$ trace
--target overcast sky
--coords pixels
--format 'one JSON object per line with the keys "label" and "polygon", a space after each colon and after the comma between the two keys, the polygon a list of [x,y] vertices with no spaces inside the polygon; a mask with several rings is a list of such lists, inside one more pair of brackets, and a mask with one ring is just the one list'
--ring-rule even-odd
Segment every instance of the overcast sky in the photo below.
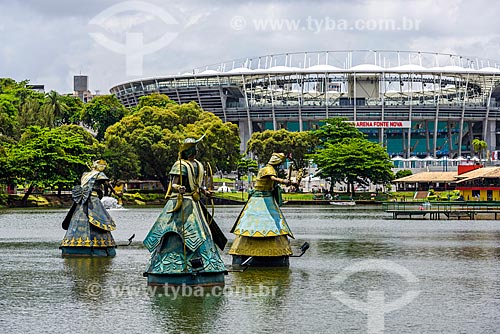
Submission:
{"label": "overcast sky", "polygon": [[73,75],[89,75],[89,89],[104,94],[114,85],[142,77],[152,77],[186,72],[194,68],[227,60],[278,53],[304,51],[360,49],[430,51],[493,59],[500,62],[500,3],[495,1],[475,0],[364,1],[360,0],[288,1],[210,1],[193,0],[177,1],[154,0],[136,1],[92,0],[83,1],[65,0],[0,0],[0,77],[9,77],[19,80],[29,79],[32,84],[45,84],[45,89],[66,93],[73,91]]}

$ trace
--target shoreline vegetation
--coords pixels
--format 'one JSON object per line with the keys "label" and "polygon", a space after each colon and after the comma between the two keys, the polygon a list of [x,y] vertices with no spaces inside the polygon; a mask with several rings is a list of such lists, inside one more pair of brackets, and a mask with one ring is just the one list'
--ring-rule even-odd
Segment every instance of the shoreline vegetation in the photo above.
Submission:
{"label": "shoreline vegetation", "polygon": [[[0,207],[14,208],[21,207],[60,207],[69,208],[72,203],[71,194],[33,194],[28,197],[27,203],[22,203],[23,194],[8,194],[3,203]],[[124,207],[129,206],[163,206],[166,201],[164,193],[143,193],[135,192],[133,193],[125,193],[122,198],[122,204]],[[283,193],[283,201],[285,205],[294,203],[299,204],[328,204],[333,199],[327,199],[323,194],[305,193]],[[248,197],[248,192],[223,192],[215,193],[213,198],[214,204],[221,205],[241,205],[247,201]],[[380,204],[387,197],[382,194],[378,197],[369,195],[359,194],[356,199],[357,202],[366,202],[374,204]],[[346,201],[351,200],[349,194],[345,194],[335,199],[338,201]]]}
{"label": "shoreline vegetation", "polygon": [[[323,193],[282,193],[284,205],[327,205],[333,201],[354,201],[358,204],[366,204],[379,205],[385,202],[411,202],[416,203],[429,201],[429,199],[421,199],[417,200],[413,198],[413,192],[394,192],[390,193],[360,192],[355,194],[353,199],[349,193],[336,193],[336,197],[332,198]],[[71,194],[65,193],[60,195],[56,194],[33,194],[29,196],[27,203],[22,203],[23,193],[17,194],[4,194],[0,203],[0,208],[39,207],[68,208],[73,204]],[[164,192],[125,192],[122,198],[122,206],[127,207],[154,206],[163,206],[166,201]],[[217,205],[242,205],[248,200],[248,192],[238,192],[234,191],[232,192],[218,192],[214,193],[213,202]],[[444,196],[439,201],[439,198],[431,200],[431,202],[440,201],[447,201]]]}

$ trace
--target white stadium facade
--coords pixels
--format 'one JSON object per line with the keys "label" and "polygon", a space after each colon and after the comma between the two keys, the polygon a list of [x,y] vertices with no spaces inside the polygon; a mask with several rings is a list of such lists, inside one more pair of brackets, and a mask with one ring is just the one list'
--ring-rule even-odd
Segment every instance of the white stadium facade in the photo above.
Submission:
{"label": "white stadium facade", "polygon": [[158,92],[167,95],[178,103],[196,101],[203,109],[214,113],[223,120],[238,124],[243,145],[250,137],[252,132],[283,128],[293,131],[303,131],[317,128],[325,118],[340,117],[350,120],[373,141],[377,141],[386,147],[390,156],[412,157],[456,157],[473,155],[472,142],[476,138],[486,141],[489,151],[499,150],[500,140],[500,65],[492,60],[448,54],[424,52],[363,50],[291,53],[270,55],[224,62],[199,68],[186,73],[131,81],[117,85],[110,90],[128,107],[135,106],[141,96]]}

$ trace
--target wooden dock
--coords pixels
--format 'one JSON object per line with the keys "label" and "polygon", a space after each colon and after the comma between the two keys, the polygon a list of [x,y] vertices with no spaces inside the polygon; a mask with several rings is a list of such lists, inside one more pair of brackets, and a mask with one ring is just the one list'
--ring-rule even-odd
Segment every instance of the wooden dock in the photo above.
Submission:
{"label": "wooden dock", "polygon": [[496,220],[500,219],[500,202],[383,202],[385,212],[391,213],[393,219],[411,219],[415,218],[435,220],[451,219],[455,220],[468,219],[466,220],[487,219],[492,219]]}

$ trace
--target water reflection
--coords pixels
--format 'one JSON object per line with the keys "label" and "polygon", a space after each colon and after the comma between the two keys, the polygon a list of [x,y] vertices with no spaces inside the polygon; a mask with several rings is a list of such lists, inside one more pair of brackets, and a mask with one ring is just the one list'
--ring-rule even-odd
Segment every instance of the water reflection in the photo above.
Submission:
{"label": "water reflection", "polygon": [[438,238],[434,237],[427,240],[420,238],[409,238],[398,240],[392,240],[392,242],[382,242],[356,239],[330,240],[318,240],[313,243],[312,247],[317,247],[317,252],[321,255],[328,255],[334,257],[361,258],[382,258],[396,256],[400,258],[402,257],[413,258],[417,257],[422,258],[447,259],[452,258],[460,260],[498,260],[500,257],[500,250],[494,241],[486,239],[476,238],[468,236],[464,238],[457,236],[452,239]]}
{"label": "water reflection", "polygon": [[[156,327],[167,333],[186,333],[199,334],[209,332],[217,328],[218,318],[221,314],[223,305],[225,304],[226,296],[222,295],[212,295],[207,289],[201,296],[196,292],[191,295],[186,295],[189,293],[179,293],[182,295],[177,295],[172,291],[165,293],[158,292],[151,294],[152,301],[151,305],[154,318],[158,324]],[[191,293],[195,290],[190,289]]]}
{"label": "water reflection", "polygon": [[389,245],[378,242],[362,241],[358,240],[319,240],[315,243],[320,254],[335,256],[349,257],[351,258],[366,257],[375,258],[392,254],[396,252],[394,248]]}
{"label": "water reflection", "polygon": [[[303,257],[291,259],[290,268],[251,268],[244,272],[233,272],[226,276],[225,293],[217,295],[175,297],[149,293],[142,273],[150,256],[141,243],[158,213],[158,209],[144,208],[120,212],[117,240],[125,240],[135,232],[137,241],[128,247],[119,247],[116,258],[61,258],[59,247],[61,233],[60,222],[67,210],[20,210],[0,215],[0,287],[0,327],[4,333],[85,333],[93,330],[112,333],[281,333],[367,333],[367,315],[346,306],[334,297],[334,292],[341,291],[356,300],[367,301],[368,291],[383,290],[386,302],[394,301],[410,290],[422,291],[417,298],[400,310],[385,314],[385,332],[403,334],[424,333],[496,333],[500,327],[498,314],[500,289],[500,221],[396,221],[379,217],[379,211],[362,208],[350,209],[302,207],[285,209],[284,213],[297,238],[291,241],[294,251],[306,240],[312,247]],[[409,283],[392,272],[378,271],[352,273],[345,281],[335,283],[335,278],[351,266],[363,261],[373,259],[390,261],[405,268],[418,278],[418,283]],[[221,210],[222,230],[228,231],[240,209],[231,207]],[[103,287],[102,296],[89,297],[89,285],[95,283]],[[230,264],[230,256],[225,252],[222,258]]]}
{"label": "water reflection", "polygon": [[[232,311],[238,314],[239,319],[232,319],[237,322],[247,315],[257,313],[259,318],[264,318],[272,314],[276,318],[286,317],[288,297],[291,285],[291,271],[287,268],[251,268],[243,272],[230,272],[226,279],[226,284],[224,288],[205,288],[201,294],[199,288],[183,287],[173,287],[169,289],[155,289],[155,293],[151,294],[152,304],[152,311],[158,324],[167,332],[182,332],[197,333],[218,332],[221,327],[221,322],[225,323],[229,319],[219,319],[229,311],[225,309],[236,302],[241,308]],[[246,308],[251,304],[251,310]]]}
{"label": "water reflection", "polygon": [[263,312],[278,312],[280,307],[287,303],[287,296],[290,292],[291,280],[291,270],[288,268],[250,268],[243,272],[238,272],[232,273],[231,285],[229,287],[231,294],[235,298],[250,298],[256,300],[263,308]]}
{"label": "water reflection", "polygon": [[102,257],[75,257],[71,258],[64,258],[64,270],[71,278],[73,295],[76,299],[98,301],[102,294],[102,289],[106,284],[106,279],[110,271],[110,267],[113,260],[112,258]]}

